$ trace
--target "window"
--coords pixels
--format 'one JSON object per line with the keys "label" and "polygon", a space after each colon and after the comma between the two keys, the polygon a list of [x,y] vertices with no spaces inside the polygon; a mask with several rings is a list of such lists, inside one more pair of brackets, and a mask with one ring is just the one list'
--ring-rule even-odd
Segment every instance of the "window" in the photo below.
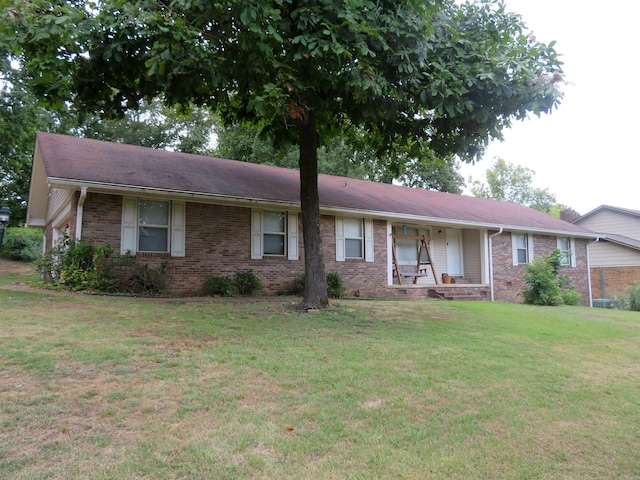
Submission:
{"label": "window", "polygon": [[565,267],[576,267],[575,242],[573,238],[565,237],[557,237],[557,248],[561,254],[561,265]]}
{"label": "window", "polygon": [[364,239],[363,232],[363,221],[360,219],[344,219],[345,253],[345,258],[363,258],[363,243]]}
{"label": "window", "polygon": [[286,212],[264,211],[263,214],[263,255],[285,255],[285,246],[286,230],[285,226],[286,222]]}
{"label": "window", "polygon": [[[398,262],[401,264],[411,264],[416,265],[418,261],[418,254],[420,246],[420,241],[415,239],[403,238],[396,238],[396,251]],[[393,234],[405,234],[411,236],[415,236],[424,235],[425,237],[429,237],[428,231],[420,230],[416,228],[410,228],[402,229],[398,227],[393,227]],[[428,253],[426,249],[423,249],[422,254],[421,263],[429,263]]]}
{"label": "window", "polygon": [[121,254],[128,253],[135,254],[139,252],[169,253],[173,256],[185,256],[185,226],[186,206],[185,202],[144,199],[140,199],[133,197],[123,197],[121,236]]}
{"label": "window", "polygon": [[169,202],[165,201],[160,201],[140,200],[138,210],[138,251],[143,252],[168,252],[169,246]]}
{"label": "window", "polygon": [[270,256],[277,257],[286,255],[289,260],[298,260],[298,214],[293,212],[260,210],[256,209],[251,211],[251,259],[261,259],[266,256]]}
{"label": "window", "polygon": [[518,233],[514,232],[512,235],[512,244],[513,266],[530,263],[533,259],[533,236],[526,233]]}
{"label": "window", "polygon": [[372,219],[353,218],[344,218],[336,217],[335,221],[336,233],[336,261],[344,261],[347,259],[363,259],[367,262],[374,262],[373,233],[374,231]]}

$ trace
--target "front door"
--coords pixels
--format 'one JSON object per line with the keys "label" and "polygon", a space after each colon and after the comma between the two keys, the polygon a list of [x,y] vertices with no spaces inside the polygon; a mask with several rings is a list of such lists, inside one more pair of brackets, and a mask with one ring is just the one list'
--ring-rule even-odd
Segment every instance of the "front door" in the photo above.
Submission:
{"label": "front door", "polygon": [[446,241],[447,263],[447,273],[452,276],[463,276],[462,264],[461,231],[454,229],[446,229]]}

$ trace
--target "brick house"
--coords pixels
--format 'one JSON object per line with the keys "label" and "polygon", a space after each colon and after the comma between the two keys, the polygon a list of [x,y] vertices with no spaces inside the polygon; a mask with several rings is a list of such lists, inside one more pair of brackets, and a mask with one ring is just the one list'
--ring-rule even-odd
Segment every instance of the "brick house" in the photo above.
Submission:
{"label": "brick house", "polygon": [[[249,268],[262,280],[264,293],[285,292],[304,271],[304,250],[301,231],[298,171],[267,166],[45,133],[37,133],[26,225],[43,229],[46,247],[51,247],[64,228],[74,239],[85,239],[136,255],[137,262],[154,266],[165,264],[170,273],[172,292],[181,296],[201,293],[207,276],[232,276],[236,271]],[[586,245],[596,237],[591,231],[517,204],[320,174],[319,185],[325,271],[341,273],[349,294],[385,297],[426,298],[457,298],[519,302],[525,264],[558,248],[563,252],[564,273],[575,283],[585,305],[590,305],[590,282]]]}
{"label": "brick house", "polygon": [[640,211],[605,205],[601,205],[588,213],[570,220],[575,224],[598,233],[597,241],[589,246],[592,283],[592,295],[594,299],[613,299],[617,295],[624,295],[629,287],[635,283],[640,282]]}

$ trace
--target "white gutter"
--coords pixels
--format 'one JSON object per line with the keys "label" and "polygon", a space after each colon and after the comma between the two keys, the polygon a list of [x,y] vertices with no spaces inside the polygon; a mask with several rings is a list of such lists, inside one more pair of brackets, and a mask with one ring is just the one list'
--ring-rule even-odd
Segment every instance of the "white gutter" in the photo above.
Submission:
{"label": "white gutter", "polygon": [[77,243],[81,239],[82,230],[83,212],[83,208],[86,198],[88,190],[88,187],[82,186],[77,208],[76,220],[75,239]]}
{"label": "white gutter", "polygon": [[590,245],[594,244],[599,242],[601,238],[597,237],[595,241],[587,243],[587,258],[588,280],[589,303],[589,307],[593,307],[592,282],[591,278],[590,257],[590,253],[589,249]]}
{"label": "white gutter", "polygon": [[491,303],[495,301],[494,289],[493,266],[492,243],[492,237],[500,235],[503,233],[503,227],[500,227],[499,231],[493,234],[489,235],[488,239],[488,243],[489,269],[490,278],[489,279],[490,283]]}
{"label": "white gutter", "polygon": [[[300,211],[300,201],[273,200],[254,198],[244,198],[228,195],[212,194],[164,189],[153,187],[140,187],[99,182],[77,181],[49,176],[48,180],[51,185],[62,187],[74,186],[84,188],[91,187],[92,191],[117,192],[142,195],[174,196],[206,203],[210,202],[228,205],[254,206],[278,206],[282,208]],[[395,221],[422,223],[443,227],[501,229],[509,231],[520,231],[548,235],[559,235],[591,239],[596,238],[593,234],[571,231],[532,227],[521,225],[509,225],[454,219],[404,214],[400,213],[336,207],[320,206],[321,213],[325,214],[348,215],[348,214]]]}

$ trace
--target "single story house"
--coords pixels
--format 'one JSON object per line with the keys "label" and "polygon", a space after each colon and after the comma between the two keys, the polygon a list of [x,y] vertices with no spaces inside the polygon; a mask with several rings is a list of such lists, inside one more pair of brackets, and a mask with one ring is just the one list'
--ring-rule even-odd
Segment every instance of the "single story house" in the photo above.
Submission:
{"label": "single story house", "polygon": [[574,224],[598,233],[597,241],[589,246],[592,283],[592,294],[594,299],[614,299],[617,294],[624,295],[629,287],[635,283],[640,282],[640,211],[606,205],[601,205],[593,210],[572,220]]}
{"label": "single story house", "polygon": [[[175,294],[188,295],[200,293],[208,276],[231,276],[239,270],[250,269],[262,280],[264,293],[285,292],[304,271],[304,247],[301,233],[299,171],[47,133],[37,133],[26,225],[43,229],[46,247],[51,247],[65,228],[74,239],[88,239],[136,255],[136,261],[152,266],[167,265],[171,279],[170,288]],[[585,305],[590,305],[590,283],[587,244],[596,238],[594,232],[517,204],[320,174],[318,179],[325,265],[327,271],[341,274],[349,294],[388,297],[425,298],[455,298],[519,302],[525,264],[558,248],[563,252],[564,273],[575,284]]]}

